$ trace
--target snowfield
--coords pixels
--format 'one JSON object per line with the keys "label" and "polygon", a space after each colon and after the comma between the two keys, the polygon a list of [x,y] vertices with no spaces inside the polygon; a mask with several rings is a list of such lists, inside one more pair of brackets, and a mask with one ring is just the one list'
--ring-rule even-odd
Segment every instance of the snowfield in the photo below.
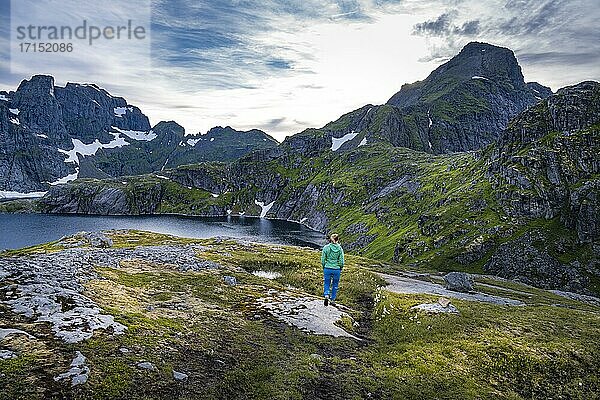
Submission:
{"label": "snowfield", "polygon": [[352,132],[347,134],[340,138],[336,138],[332,137],[332,145],[331,149],[332,151],[336,151],[345,143],[354,139],[359,133],[357,132]]}
{"label": "snowfield", "polygon": [[99,149],[106,149],[122,147],[130,144],[121,137],[119,132],[109,132],[114,136],[114,140],[108,143],[104,144],[97,139],[93,142],[89,144],[84,143],[78,139],[72,139],[73,149],[69,150],[59,149],[56,150],[68,156],[64,163],[71,163],[76,164],[76,172],[59,179],[54,182],[49,182],[50,185],[57,185],[66,183],[78,179],[79,167],[79,163],[80,161],[79,156],[88,156],[95,155]]}
{"label": "snowfield", "polygon": [[115,116],[120,117],[122,117],[128,112],[126,111],[133,112],[133,107],[116,107],[115,109],[114,107],[114,112]]}
{"label": "snowfield", "polygon": [[32,192],[24,193],[13,191],[0,191],[0,199],[14,199],[35,198],[39,198],[44,196],[47,192]]}
{"label": "snowfield", "polygon": [[134,140],[141,141],[151,141],[153,140],[158,136],[151,130],[147,132],[143,131],[123,130],[117,127],[113,126],[111,128],[116,131]]}

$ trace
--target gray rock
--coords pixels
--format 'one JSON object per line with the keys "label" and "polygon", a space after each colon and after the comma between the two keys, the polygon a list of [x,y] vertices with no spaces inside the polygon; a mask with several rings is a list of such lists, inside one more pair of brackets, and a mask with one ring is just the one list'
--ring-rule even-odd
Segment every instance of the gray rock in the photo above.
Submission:
{"label": "gray rock", "polygon": [[445,287],[448,291],[449,290],[466,293],[473,292],[474,290],[473,284],[474,284],[473,278],[468,274],[461,272],[452,272],[444,275]]}
{"label": "gray rock", "polygon": [[113,246],[113,240],[101,233],[88,233],[90,234],[86,234],[86,237],[92,247],[105,248],[109,248]]}
{"label": "gray rock", "polygon": [[71,386],[75,386],[83,384],[87,382],[89,375],[90,370],[88,366],[85,366],[86,358],[81,352],[77,351],[75,357],[70,365],[71,368],[66,372],[55,377],[54,378],[55,381],[58,381],[66,379],[71,378]]}
{"label": "gray rock", "polygon": [[155,365],[150,362],[149,362],[143,361],[145,362],[139,362],[136,366],[139,368],[147,370],[155,371],[156,369]]}
{"label": "gray rock", "polygon": [[12,351],[8,350],[0,350],[0,360],[5,360],[12,359],[17,357],[17,354]]}
{"label": "gray rock", "polygon": [[183,381],[188,379],[188,375],[184,373],[173,370],[173,375],[174,379],[179,381]]}
{"label": "gray rock", "polygon": [[231,276],[224,276],[223,278],[224,282],[228,285],[233,286],[237,285],[237,281],[235,277]]}
{"label": "gray rock", "polygon": [[14,335],[24,335],[28,337],[29,338],[34,338],[32,335],[24,331],[17,329],[5,328],[1,328],[0,331],[0,342],[9,336]]}
{"label": "gray rock", "polygon": [[188,272],[192,271],[197,272],[202,271],[208,269],[219,269],[223,267],[219,264],[213,261],[207,260],[199,262],[198,262],[186,265],[179,266],[179,270],[183,272]]}

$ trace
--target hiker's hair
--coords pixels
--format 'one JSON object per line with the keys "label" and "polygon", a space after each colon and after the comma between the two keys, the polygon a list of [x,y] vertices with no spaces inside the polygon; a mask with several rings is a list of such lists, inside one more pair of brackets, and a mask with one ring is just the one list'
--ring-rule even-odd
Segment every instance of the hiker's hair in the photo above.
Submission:
{"label": "hiker's hair", "polygon": [[333,243],[337,243],[339,240],[339,235],[335,233],[334,233],[330,235],[330,238]]}

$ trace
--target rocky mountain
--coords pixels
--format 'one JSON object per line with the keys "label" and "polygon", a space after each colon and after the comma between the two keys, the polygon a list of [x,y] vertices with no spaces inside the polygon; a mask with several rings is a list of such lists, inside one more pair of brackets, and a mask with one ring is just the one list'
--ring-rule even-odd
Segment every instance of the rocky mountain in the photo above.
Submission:
{"label": "rocky mountain", "polygon": [[506,127],[510,119],[526,109],[552,94],[551,89],[535,82],[526,83],[514,53],[508,49],[474,41],[465,46],[460,53],[431,73],[425,80],[405,85],[384,105],[368,105],[347,114],[319,129],[310,129],[286,139],[288,146],[307,155],[319,154],[328,150],[349,150],[368,143],[383,142],[399,147],[405,147],[434,154],[440,154],[481,149],[495,141]]}
{"label": "rocky mountain", "polygon": [[600,112],[597,108],[600,83],[585,82],[561,90],[514,118],[497,143],[479,152],[434,155],[381,142],[371,143],[346,150],[321,152],[317,144],[335,146],[336,142],[309,131],[286,140],[278,148],[254,152],[230,164],[206,163],[165,170],[158,175],[99,181],[83,181],[53,188],[36,206],[43,212],[143,214],[180,212],[201,215],[259,215],[301,222],[316,229],[341,232],[348,251],[417,268],[487,272],[547,288],[600,294],[599,238],[598,223],[599,207],[598,164]]}
{"label": "rocky mountain", "polygon": [[[177,156],[178,164],[189,164],[200,161],[219,161],[224,162],[233,161],[257,149],[262,149],[275,148],[279,143],[274,139],[261,130],[255,129],[247,131],[238,131],[229,126],[225,127],[218,126],[211,129],[204,135],[188,135],[180,145],[184,149],[179,149]],[[177,165],[170,162],[166,167],[175,167]]]}
{"label": "rocky mountain", "polygon": [[[94,85],[69,83],[64,87],[56,87],[51,76],[37,75],[28,80],[24,80],[15,92],[0,92],[0,191],[27,192],[47,190],[50,185],[62,183],[78,178],[101,178],[158,171],[165,167],[175,167],[179,165],[210,160],[231,161],[254,150],[275,147],[277,142],[262,131],[239,132],[229,128],[215,128],[206,135],[186,136],[182,127],[173,122],[162,122],[151,128],[148,118],[138,108]],[[228,142],[235,143],[233,147],[226,146]],[[203,145],[205,138],[211,145]]]}

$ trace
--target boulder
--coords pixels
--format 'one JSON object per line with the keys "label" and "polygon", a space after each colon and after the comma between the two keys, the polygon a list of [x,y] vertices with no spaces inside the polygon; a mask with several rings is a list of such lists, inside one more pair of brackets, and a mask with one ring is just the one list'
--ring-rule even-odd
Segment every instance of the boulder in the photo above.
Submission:
{"label": "boulder", "polygon": [[473,283],[474,284],[472,277],[468,274],[461,272],[451,272],[444,276],[445,286],[446,289],[454,291],[466,293],[474,291]]}
{"label": "boulder", "polygon": [[152,363],[144,361],[137,364],[138,369],[139,368],[153,371],[157,369],[156,368]]}
{"label": "boulder", "polygon": [[224,282],[228,285],[233,286],[237,285],[237,281],[235,277],[231,276],[224,276],[223,278]]}
{"label": "boulder", "polygon": [[175,380],[182,381],[187,380],[188,376],[187,374],[173,370],[173,376]]}
{"label": "boulder", "polygon": [[109,248],[113,246],[113,240],[101,233],[90,233],[87,237],[87,238],[89,242],[92,247],[105,248]]}

